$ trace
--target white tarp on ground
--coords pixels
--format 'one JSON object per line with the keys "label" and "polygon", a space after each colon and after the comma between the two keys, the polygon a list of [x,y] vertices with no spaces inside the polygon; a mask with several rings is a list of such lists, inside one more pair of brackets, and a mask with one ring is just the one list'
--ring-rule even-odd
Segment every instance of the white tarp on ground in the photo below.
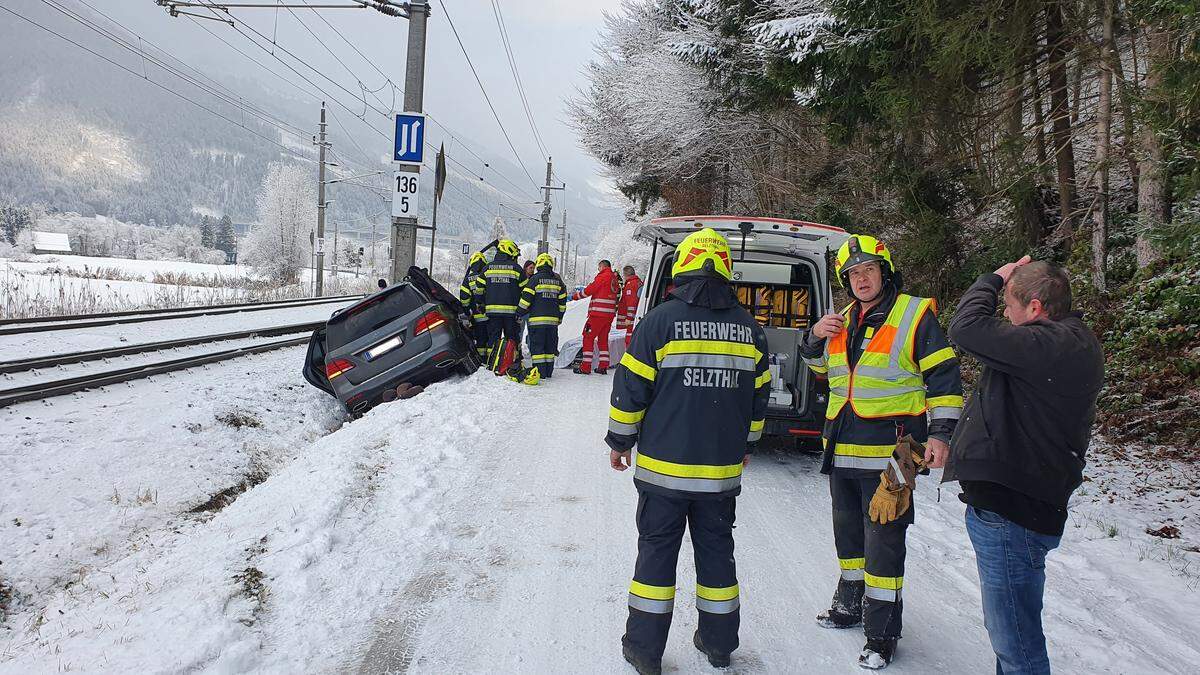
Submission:
{"label": "white tarp on ground", "polygon": [[[555,369],[569,368],[582,351],[582,335],[563,341],[559,349],[559,353],[555,361]],[[625,330],[610,330],[609,341],[610,364],[615,365],[619,362],[625,351]],[[599,364],[598,350],[593,355],[593,367]],[[563,336],[560,331],[560,340]]]}
{"label": "white tarp on ground", "polygon": [[34,252],[39,253],[72,253],[67,233],[61,233],[33,231]]}

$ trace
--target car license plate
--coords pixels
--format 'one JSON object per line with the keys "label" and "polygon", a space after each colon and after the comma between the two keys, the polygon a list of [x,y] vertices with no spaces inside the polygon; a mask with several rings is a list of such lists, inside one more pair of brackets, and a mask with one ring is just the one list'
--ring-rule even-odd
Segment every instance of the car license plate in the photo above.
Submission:
{"label": "car license plate", "polygon": [[382,355],[402,345],[403,342],[400,336],[395,336],[379,344],[364,352],[364,356],[368,361],[372,361]]}

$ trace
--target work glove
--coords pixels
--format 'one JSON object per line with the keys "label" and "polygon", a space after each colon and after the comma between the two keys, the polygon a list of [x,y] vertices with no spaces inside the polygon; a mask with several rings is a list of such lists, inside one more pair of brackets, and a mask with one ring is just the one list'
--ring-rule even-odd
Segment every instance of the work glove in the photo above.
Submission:
{"label": "work glove", "polygon": [[898,441],[889,465],[880,475],[880,484],[871,500],[869,507],[869,515],[872,521],[884,525],[897,520],[906,513],[911,506],[911,499],[917,473],[923,468],[924,446],[916,441],[908,434]]}

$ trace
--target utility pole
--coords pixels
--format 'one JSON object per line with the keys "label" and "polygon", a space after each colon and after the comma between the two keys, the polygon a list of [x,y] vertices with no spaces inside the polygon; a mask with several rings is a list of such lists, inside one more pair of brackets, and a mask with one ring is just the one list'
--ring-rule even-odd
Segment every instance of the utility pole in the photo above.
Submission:
{"label": "utility pole", "polygon": [[561,260],[565,255],[567,234],[566,229],[566,224],[567,212],[564,205],[562,223],[559,227],[560,241],[560,254],[559,259]]}
{"label": "utility pole", "polygon": [[323,295],[324,241],[325,213],[326,208],[325,191],[326,143],[326,116],[325,103],[322,100],[320,115],[318,148],[319,146],[318,211],[316,242],[318,248],[316,268],[315,295],[319,296]]}
{"label": "utility pole", "polygon": [[[407,5],[407,17],[409,21],[404,98],[404,108],[406,112],[423,113],[423,95],[426,43],[426,29],[430,8],[428,3],[423,0],[411,0]],[[391,239],[392,262],[390,280],[397,284],[416,262],[417,220],[415,213],[411,218],[392,218]],[[419,173],[420,166],[400,165],[399,172]]]}
{"label": "utility pole", "polygon": [[541,216],[542,228],[542,236],[538,248],[538,253],[548,253],[550,249],[549,234],[549,223],[551,210],[550,199],[551,190],[565,190],[565,184],[561,187],[556,187],[551,185],[552,175],[552,158],[547,158],[546,177],[545,185],[541,187],[544,191],[543,208]]}

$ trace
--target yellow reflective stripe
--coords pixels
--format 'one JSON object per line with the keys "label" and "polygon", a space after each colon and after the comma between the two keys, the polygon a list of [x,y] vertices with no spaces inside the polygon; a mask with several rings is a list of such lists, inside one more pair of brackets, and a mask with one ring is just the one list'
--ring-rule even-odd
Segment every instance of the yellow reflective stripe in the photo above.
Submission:
{"label": "yellow reflective stripe", "polygon": [[861,457],[890,457],[895,449],[895,444],[883,445],[849,444],[835,443],[834,455],[839,455]]}
{"label": "yellow reflective stripe", "polygon": [[757,420],[751,421],[749,429],[751,432],[760,431],[764,430],[765,423],[765,419],[763,420]]}
{"label": "yellow reflective stripe", "polygon": [[946,347],[930,354],[919,360],[919,367],[922,372],[925,372],[948,360],[955,358],[956,356],[952,348]]}
{"label": "yellow reflective stripe", "polygon": [[652,382],[656,380],[656,368],[643,363],[634,357],[629,352],[625,352],[621,359],[620,364],[624,366],[634,373]]}
{"label": "yellow reflective stripe", "polygon": [[518,306],[514,305],[505,305],[493,304],[489,304],[485,306],[487,310],[499,309],[503,309],[516,310]]}
{"label": "yellow reflective stripe", "polygon": [[559,290],[562,288],[557,284],[539,284],[533,289],[539,291],[547,291],[545,290],[554,291]]}
{"label": "yellow reflective stripe", "polygon": [[630,592],[643,598],[655,600],[670,600],[674,598],[675,594],[675,586],[654,586],[642,583],[635,580],[631,581]]}
{"label": "yellow reflective stripe", "polygon": [[811,371],[821,374],[826,374],[828,371],[828,366],[824,365],[817,365],[813,363],[806,363]]}
{"label": "yellow reflective stripe", "polygon": [[770,370],[766,370],[760,375],[756,379],[754,388],[756,389],[770,383],[772,378]]}
{"label": "yellow reflective stripe", "polygon": [[519,271],[506,269],[489,269],[484,274],[484,276],[504,276],[519,277],[521,273]]}
{"label": "yellow reflective stripe", "polygon": [[625,424],[635,424],[639,422],[644,418],[645,410],[633,412],[624,411],[619,409],[614,406],[610,406],[610,418],[618,422]]}
{"label": "yellow reflective stripe", "polygon": [[699,598],[714,601],[726,601],[738,597],[739,593],[739,588],[737,584],[729,587],[709,587],[696,583],[696,593]]}
{"label": "yellow reflective stripe", "polygon": [[869,572],[864,574],[866,585],[887,590],[900,590],[903,586],[903,577],[884,577],[872,575]]}
{"label": "yellow reflective stripe", "polygon": [[749,357],[757,361],[764,355],[753,344],[737,343],[725,341],[709,340],[677,340],[669,342],[656,351],[656,358],[660,363],[666,355],[685,353],[713,354]]}
{"label": "yellow reflective stripe", "polygon": [[839,565],[842,570],[850,570],[865,569],[865,558],[858,558],[840,559],[839,557]]}
{"label": "yellow reflective stripe", "polygon": [[960,395],[946,395],[942,396],[930,397],[926,399],[926,405],[931,408],[938,407],[955,407],[962,408],[964,404],[964,398]]}
{"label": "yellow reflective stripe", "polygon": [[638,453],[636,461],[637,465],[654,472],[672,477],[722,479],[740,476],[743,466],[741,462],[731,465],[686,465],[655,459],[644,454]]}

